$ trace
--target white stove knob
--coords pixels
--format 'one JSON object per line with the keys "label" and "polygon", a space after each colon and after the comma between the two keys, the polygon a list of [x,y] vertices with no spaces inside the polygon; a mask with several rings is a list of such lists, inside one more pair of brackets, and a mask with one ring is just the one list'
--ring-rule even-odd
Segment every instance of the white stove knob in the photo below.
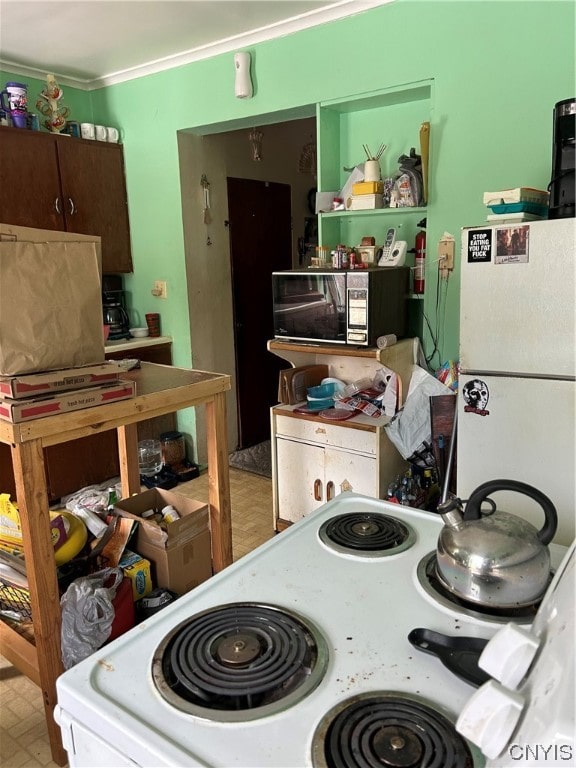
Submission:
{"label": "white stove knob", "polygon": [[456,724],[457,731],[477,745],[486,757],[493,759],[500,755],[510,740],[519,721],[524,705],[524,698],[520,694],[506,689],[495,681],[489,681],[478,689],[466,704],[459,717]]}
{"label": "white stove knob", "polygon": [[517,687],[527,673],[539,647],[539,643],[536,637],[526,629],[513,623],[509,623],[492,637],[482,652],[478,664],[486,672],[507,687],[513,689]]}

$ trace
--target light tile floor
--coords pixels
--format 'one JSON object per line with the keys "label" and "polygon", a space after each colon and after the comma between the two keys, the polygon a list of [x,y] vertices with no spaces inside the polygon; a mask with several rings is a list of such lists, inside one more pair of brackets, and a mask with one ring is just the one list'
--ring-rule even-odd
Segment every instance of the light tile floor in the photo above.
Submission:
{"label": "light tile floor", "polygon": [[[56,768],[56,764],[52,761],[45,723],[42,699],[39,688],[0,655],[0,767],[5,768]],[[230,468],[233,551],[235,561],[265,542],[273,536],[272,504],[272,487],[271,480],[257,475]],[[208,501],[208,478],[205,472],[197,479],[179,485],[174,491],[201,501]]]}

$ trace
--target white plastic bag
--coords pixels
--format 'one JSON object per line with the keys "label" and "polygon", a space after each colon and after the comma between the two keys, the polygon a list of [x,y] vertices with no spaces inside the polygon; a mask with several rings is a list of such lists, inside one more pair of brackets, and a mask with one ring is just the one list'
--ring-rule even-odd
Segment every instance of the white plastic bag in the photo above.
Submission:
{"label": "white plastic bag", "polygon": [[123,578],[123,572],[118,568],[107,568],[88,576],[79,578],[72,582],[61,599],[62,618],[61,639],[63,666],[68,669],[87,657],[103,645],[110,636],[115,613],[112,601]]}
{"label": "white plastic bag", "polygon": [[448,394],[454,394],[452,390],[418,365],[414,365],[405,405],[385,427],[388,436],[404,459],[408,459],[427,442],[431,443],[431,422],[429,397],[437,395]]}

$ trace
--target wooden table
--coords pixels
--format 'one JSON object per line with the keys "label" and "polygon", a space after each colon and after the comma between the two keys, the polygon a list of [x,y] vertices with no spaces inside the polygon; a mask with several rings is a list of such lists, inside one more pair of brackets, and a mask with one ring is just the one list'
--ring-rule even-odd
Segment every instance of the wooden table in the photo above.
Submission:
{"label": "wooden table", "polygon": [[17,424],[0,421],[0,442],[11,445],[11,449],[29,585],[35,645],[0,620],[0,652],[13,664],[41,687],[53,760],[63,766],[67,760],[59,729],[52,716],[56,702],[56,679],[63,672],[60,637],[61,625],[60,598],[49,523],[48,497],[43,452],[45,447],[113,429],[117,431],[123,497],[140,492],[137,450],[137,422],[193,406],[205,405],[206,410],[208,467],[213,571],[220,571],[232,562],[231,516],[226,423],[226,392],[231,388],[229,375],[182,369],[143,362],[141,369],[128,372],[124,377],[136,381],[136,395],[132,399]]}

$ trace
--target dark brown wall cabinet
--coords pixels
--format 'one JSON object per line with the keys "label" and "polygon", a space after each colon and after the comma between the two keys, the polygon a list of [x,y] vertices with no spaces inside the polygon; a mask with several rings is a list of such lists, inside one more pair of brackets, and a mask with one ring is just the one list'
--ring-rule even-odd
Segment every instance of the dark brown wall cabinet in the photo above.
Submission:
{"label": "dark brown wall cabinet", "polygon": [[103,142],[86,140],[35,131],[0,127],[0,221],[8,224],[100,236],[102,240],[102,268],[104,273],[127,273],[132,271],[132,261],[126,188],[122,145]]}

